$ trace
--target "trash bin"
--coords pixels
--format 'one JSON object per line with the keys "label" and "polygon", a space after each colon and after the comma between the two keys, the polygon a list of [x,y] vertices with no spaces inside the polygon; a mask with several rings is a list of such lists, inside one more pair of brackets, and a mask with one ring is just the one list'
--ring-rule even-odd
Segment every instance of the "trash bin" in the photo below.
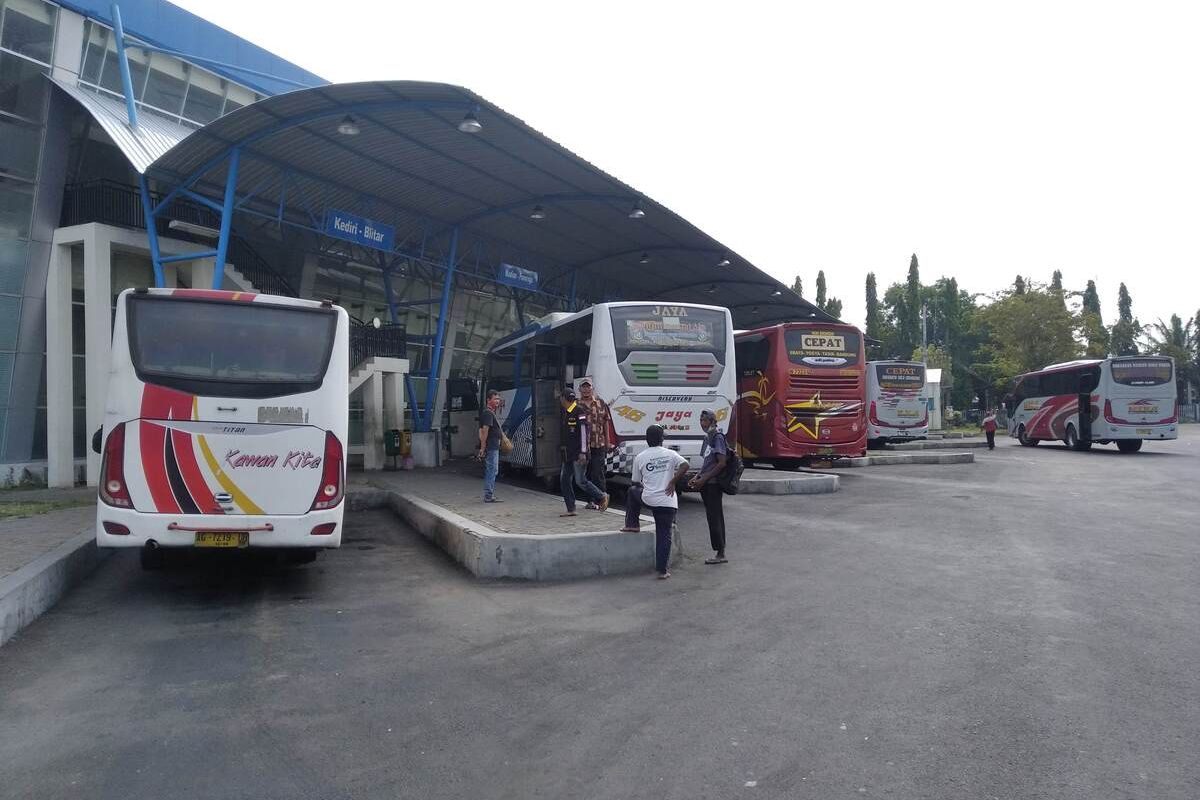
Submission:
{"label": "trash bin", "polygon": [[403,440],[402,430],[397,429],[390,429],[385,434],[385,452],[388,457],[398,457],[404,455]]}

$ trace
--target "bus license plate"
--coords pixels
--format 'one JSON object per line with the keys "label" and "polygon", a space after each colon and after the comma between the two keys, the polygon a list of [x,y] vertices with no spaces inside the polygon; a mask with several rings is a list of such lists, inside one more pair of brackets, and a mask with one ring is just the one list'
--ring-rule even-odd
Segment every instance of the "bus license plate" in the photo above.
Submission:
{"label": "bus license plate", "polygon": [[1135,432],[1139,435],[1152,435],[1152,429],[1148,428],[1138,428]]}
{"label": "bus license plate", "polygon": [[195,547],[228,548],[243,548],[248,547],[249,534],[245,532],[197,532],[195,538]]}

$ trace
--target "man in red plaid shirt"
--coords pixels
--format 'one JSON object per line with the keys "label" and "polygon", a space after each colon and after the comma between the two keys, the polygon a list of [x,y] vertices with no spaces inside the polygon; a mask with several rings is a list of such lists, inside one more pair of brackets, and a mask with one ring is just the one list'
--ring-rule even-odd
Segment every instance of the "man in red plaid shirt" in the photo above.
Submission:
{"label": "man in red plaid shirt", "polygon": [[595,395],[591,377],[584,377],[580,383],[580,401],[588,411],[588,435],[589,455],[587,471],[590,481],[607,494],[606,477],[607,468],[606,460],[610,450],[609,434],[610,422],[610,411],[607,403]]}

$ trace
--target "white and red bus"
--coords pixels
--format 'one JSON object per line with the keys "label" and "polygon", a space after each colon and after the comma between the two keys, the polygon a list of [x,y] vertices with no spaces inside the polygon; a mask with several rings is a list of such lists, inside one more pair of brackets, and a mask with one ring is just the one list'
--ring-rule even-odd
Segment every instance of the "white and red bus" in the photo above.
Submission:
{"label": "white and red bus", "polygon": [[926,369],[924,363],[901,361],[875,361],[867,363],[867,420],[868,440],[873,445],[891,441],[901,441],[924,438],[928,435],[929,417],[928,406],[924,396]]}
{"label": "white and red bus", "polygon": [[123,291],[117,299],[105,420],[98,445],[102,455],[96,534],[99,547],[142,548],[143,567],[160,566],[164,548],[275,548],[298,561],[310,561],[320,549],[338,547],[341,541],[348,418],[348,314],[330,303],[248,293],[183,289],[140,289]]}
{"label": "white and red bus", "polygon": [[1059,440],[1076,450],[1088,450],[1092,444],[1115,443],[1121,452],[1138,452],[1145,440],[1177,439],[1175,364],[1172,358],[1153,356],[1131,356],[1096,360],[1082,360],[1053,365],[1018,377],[1013,392],[1006,400],[1010,434],[1026,446],[1035,446],[1042,440]]}

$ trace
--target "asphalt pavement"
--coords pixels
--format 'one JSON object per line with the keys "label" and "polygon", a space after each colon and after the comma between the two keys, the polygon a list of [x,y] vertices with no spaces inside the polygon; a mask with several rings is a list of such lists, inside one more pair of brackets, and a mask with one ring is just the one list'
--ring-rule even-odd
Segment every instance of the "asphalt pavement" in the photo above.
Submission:
{"label": "asphalt pavement", "polygon": [[120,553],[0,652],[0,798],[682,798],[1180,798],[1200,798],[1200,538],[1200,432],[1193,425],[1177,443],[1152,443],[1135,456],[1009,444],[958,466],[906,466],[848,471],[837,495],[736,497],[727,502],[731,564],[707,567],[703,509],[686,501],[680,515],[686,557],[669,582],[638,576],[546,585],[477,582],[383,511],[351,515],[343,547],[308,567],[282,569],[244,563],[212,563],[153,574],[140,573],[134,553]]}

